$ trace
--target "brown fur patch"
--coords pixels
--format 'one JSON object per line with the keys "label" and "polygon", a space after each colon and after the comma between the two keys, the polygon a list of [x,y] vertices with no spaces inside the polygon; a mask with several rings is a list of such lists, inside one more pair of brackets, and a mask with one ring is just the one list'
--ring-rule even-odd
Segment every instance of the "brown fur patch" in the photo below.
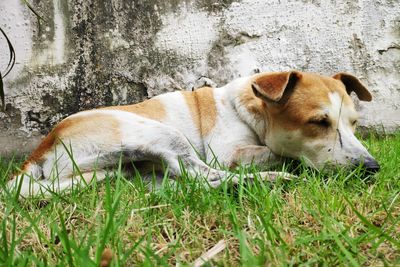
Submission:
{"label": "brown fur patch", "polygon": [[155,120],[160,121],[161,121],[165,118],[166,114],[165,108],[163,104],[157,99],[150,99],[143,102],[137,104],[131,105],[118,106],[106,107],[100,109],[115,110],[119,110],[124,111],[131,112],[144,117]]}
{"label": "brown fur patch", "polygon": [[215,126],[217,117],[217,113],[216,104],[213,92],[213,88],[208,87],[204,87],[192,92],[182,92],[183,95],[188,106],[193,120],[199,130],[202,137],[208,135]]}
{"label": "brown fur patch", "polygon": [[190,112],[191,117],[197,128],[200,133],[202,133],[201,132],[200,111],[199,110],[198,104],[195,92],[185,91],[181,91],[182,95],[183,95]]}
{"label": "brown fur patch", "polygon": [[93,112],[91,114],[90,111],[86,113],[79,116],[68,117],[58,125],[55,129],[57,133],[57,137],[62,139],[66,138],[70,138],[70,139],[89,136],[98,136],[102,139],[105,144],[112,141],[116,141],[120,142],[121,138],[120,137],[119,123],[113,115],[97,113]]}

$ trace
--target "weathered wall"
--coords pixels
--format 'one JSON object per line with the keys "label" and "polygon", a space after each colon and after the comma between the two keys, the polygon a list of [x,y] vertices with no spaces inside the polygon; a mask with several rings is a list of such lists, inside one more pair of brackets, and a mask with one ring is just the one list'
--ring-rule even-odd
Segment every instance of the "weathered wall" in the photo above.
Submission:
{"label": "weathered wall", "polygon": [[[293,69],[318,72],[329,75],[342,71],[354,73],[369,86],[375,98],[373,103],[360,103],[359,108],[363,116],[362,125],[395,130],[400,124],[400,3],[396,0],[378,1],[360,0],[356,1],[342,0],[265,1],[259,0],[225,1],[201,0],[111,0],[107,1],[85,0],[31,0],[35,8],[46,20],[39,32],[36,19],[24,5],[15,0],[1,0],[0,5],[0,25],[8,33],[16,48],[17,66],[6,79],[7,113],[0,113],[0,153],[5,154],[26,152],[60,119],[77,111],[104,105],[123,104],[137,102],[160,93],[180,88],[191,89],[199,77],[207,76],[220,85],[236,77],[249,74],[257,68],[263,71],[275,71]],[[0,38],[0,68],[4,70],[8,56],[5,40]]]}

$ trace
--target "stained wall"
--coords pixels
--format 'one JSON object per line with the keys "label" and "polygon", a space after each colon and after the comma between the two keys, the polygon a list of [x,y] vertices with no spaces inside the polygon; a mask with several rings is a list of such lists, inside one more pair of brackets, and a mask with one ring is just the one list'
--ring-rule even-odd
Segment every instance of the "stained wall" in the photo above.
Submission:
{"label": "stained wall", "polygon": [[[256,69],[263,71],[277,71],[295,69],[331,75],[344,71],[355,74],[368,86],[374,96],[374,101],[369,103],[356,103],[362,116],[360,125],[390,132],[399,128],[400,121],[400,6],[397,0],[377,1],[360,0],[356,1],[340,0],[267,1],[257,0],[227,1],[197,0],[113,0],[107,1],[85,0],[51,0],[31,1],[33,8],[45,18],[39,29],[36,17],[20,2],[13,0],[1,0],[0,5],[0,25],[8,34],[16,49],[17,64],[5,81],[7,109],[5,113],[0,113],[0,154],[27,153],[52,126],[67,115],[94,107],[138,102],[164,92],[196,87],[198,78],[205,76],[221,85],[237,77],[250,74]],[[4,38],[0,37],[0,70],[5,69],[9,55]]]}

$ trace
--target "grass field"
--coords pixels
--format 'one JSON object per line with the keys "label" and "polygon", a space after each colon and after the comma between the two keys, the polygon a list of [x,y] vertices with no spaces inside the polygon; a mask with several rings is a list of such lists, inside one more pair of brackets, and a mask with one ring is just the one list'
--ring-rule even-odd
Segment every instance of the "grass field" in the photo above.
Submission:
{"label": "grass field", "polygon": [[[331,175],[323,175],[302,167],[299,172],[302,179],[291,181],[278,181],[272,184],[259,182],[249,185],[240,185],[234,188],[228,183],[218,189],[209,190],[202,182],[184,176],[177,184],[165,180],[160,189],[149,190],[138,177],[126,179],[117,171],[101,184],[94,184],[83,190],[76,190],[69,194],[58,195],[46,201],[36,199],[17,201],[16,195],[2,194],[0,201],[0,264],[7,266],[98,266],[102,256],[113,253],[111,266],[191,265],[203,254],[218,244],[224,249],[210,260],[212,264],[227,266],[235,265],[252,266],[308,265],[383,266],[400,265],[400,134],[380,138],[372,135],[363,141],[382,166],[381,171],[373,177],[363,178],[359,170],[349,173],[344,171]],[[4,187],[5,180],[18,167],[15,162],[0,158],[0,186]]]}

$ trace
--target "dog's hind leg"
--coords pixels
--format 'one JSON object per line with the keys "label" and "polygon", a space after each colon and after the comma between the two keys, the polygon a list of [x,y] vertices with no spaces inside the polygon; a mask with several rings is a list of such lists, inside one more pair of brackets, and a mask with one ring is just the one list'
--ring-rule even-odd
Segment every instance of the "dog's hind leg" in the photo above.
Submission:
{"label": "dog's hind leg", "polygon": [[[79,113],[71,116],[60,122],[42,141],[25,162],[18,173],[14,175],[7,185],[9,191],[20,191],[23,196],[36,196],[47,189],[59,192],[70,187],[79,181],[75,180],[80,174],[97,170],[100,171],[107,167],[117,164],[120,158],[121,147],[119,135],[118,136],[120,124],[116,113],[112,112],[88,111]],[[82,182],[87,179],[83,178]]]}
{"label": "dog's hind leg", "polygon": [[20,191],[20,196],[24,197],[33,196],[45,196],[49,195],[53,192],[60,192],[68,189],[75,185],[83,186],[91,182],[94,177],[97,181],[104,179],[106,172],[104,169],[112,163],[116,164],[121,155],[117,152],[110,153],[97,151],[93,152],[92,150],[79,148],[73,151],[66,146],[60,144],[48,150],[39,162],[31,161],[28,159],[21,169],[22,170],[10,180],[7,185],[9,191]]}
{"label": "dog's hind leg", "polygon": [[49,179],[47,178],[38,180],[30,175],[26,174],[21,174],[17,176],[12,180],[8,183],[7,187],[11,190],[16,191],[20,190],[19,195],[21,197],[28,197],[35,196],[44,197],[49,196],[54,193],[58,193],[69,190],[74,188],[74,186],[79,187],[83,187],[93,182],[101,181],[106,178],[107,171],[103,170],[96,171],[91,171],[85,172],[75,175],[72,177],[65,177],[54,179]]}

